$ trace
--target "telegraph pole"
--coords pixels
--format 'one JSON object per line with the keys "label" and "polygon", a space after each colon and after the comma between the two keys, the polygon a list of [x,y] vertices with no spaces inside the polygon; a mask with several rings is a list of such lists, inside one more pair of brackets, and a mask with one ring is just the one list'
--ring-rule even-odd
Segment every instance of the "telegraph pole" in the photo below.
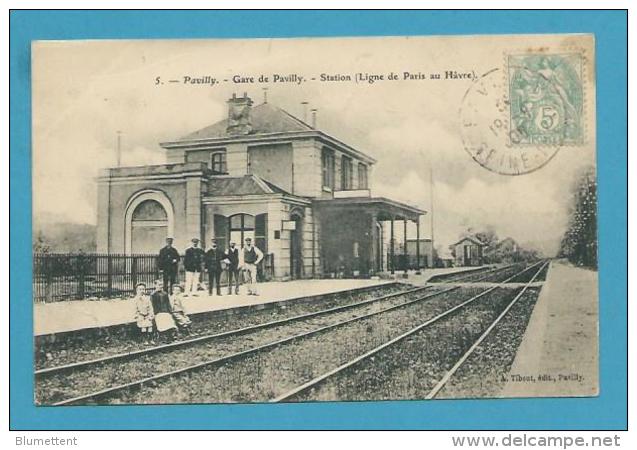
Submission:
{"label": "telegraph pole", "polygon": [[435,257],[434,234],[434,194],[433,171],[433,166],[430,162],[430,224],[431,232],[432,254],[432,268],[435,263]]}
{"label": "telegraph pole", "polygon": [[117,133],[117,147],[116,152],[117,162],[117,166],[118,168],[121,167],[121,131],[118,130]]}

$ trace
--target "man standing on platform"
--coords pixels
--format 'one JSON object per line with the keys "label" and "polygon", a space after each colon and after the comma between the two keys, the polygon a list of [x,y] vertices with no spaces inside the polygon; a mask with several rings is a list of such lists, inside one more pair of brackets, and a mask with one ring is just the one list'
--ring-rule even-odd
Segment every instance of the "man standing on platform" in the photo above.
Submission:
{"label": "man standing on platform", "polygon": [[199,246],[199,239],[194,237],[191,241],[193,245],[187,249],[185,253],[184,267],[186,272],[185,291],[184,296],[188,296],[190,295],[197,296],[200,275],[204,258],[204,251]]}
{"label": "man standing on platform", "polygon": [[217,248],[216,240],[213,237],[211,244],[211,248],[206,251],[205,256],[205,263],[208,274],[208,294],[212,296],[213,284],[216,285],[216,293],[218,296],[222,295],[220,289],[220,278],[222,269],[221,262],[224,258],[222,251]]}
{"label": "man standing on platform", "polygon": [[228,279],[228,295],[232,294],[232,290],[233,276],[235,281],[235,294],[238,295],[239,293],[240,278],[239,263],[239,251],[236,247],[234,242],[230,242],[229,247],[225,253],[225,260],[227,265]]}
{"label": "man standing on platform", "polygon": [[178,270],[178,264],[180,260],[180,256],[177,250],[172,245],[173,241],[173,237],[166,237],[166,245],[160,250],[158,260],[158,266],[163,278],[163,288],[165,292],[172,292],[172,288],[176,281]]}
{"label": "man standing on platform", "polygon": [[257,266],[263,258],[263,253],[257,247],[252,245],[252,238],[246,238],[242,254],[243,254],[243,268],[246,273],[246,280],[248,295],[259,295],[257,291]]}

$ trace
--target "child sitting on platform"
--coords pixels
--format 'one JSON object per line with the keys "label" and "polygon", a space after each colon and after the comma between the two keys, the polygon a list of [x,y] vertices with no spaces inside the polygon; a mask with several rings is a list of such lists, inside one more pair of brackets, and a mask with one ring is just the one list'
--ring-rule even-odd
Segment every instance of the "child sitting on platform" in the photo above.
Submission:
{"label": "child sitting on platform", "polygon": [[136,294],[134,298],[135,310],[135,321],[140,333],[139,337],[141,341],[151,341],[152,337],[154,314],[153,307],[149,297],[146,293],[146,285],[143,283],[138,283],[135,288]]}
{"label": "child sitting on platform", "polygon": [[155,323],[156,328],[159,334],[160,341],[165,342],[163,341],[174,339],[176,336],[176,325],[172,316],[172,311],[169,296],[163,289],[163,280],[155,280],[155,289],[151,295],[151,301],[154,313]]}
{"label": "child sitting on platform", "polygon": [[180,330],[181,330],[189,334],[190,330],[190,326],[192,322],[186,313],[183,304],[183,291],[180,285],[175,284],[172,289],[172,294],[170,298],[171,307],[172,311],[172,315]]}

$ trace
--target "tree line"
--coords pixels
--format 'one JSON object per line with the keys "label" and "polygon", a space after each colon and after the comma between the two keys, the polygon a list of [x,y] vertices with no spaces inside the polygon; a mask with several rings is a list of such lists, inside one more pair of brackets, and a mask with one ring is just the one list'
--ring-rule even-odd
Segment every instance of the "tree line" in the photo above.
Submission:
{"label": "tree line", "polygon": [[597,269],[597,185],[595,169],[589,166],[578,177],[571,190],[571,201],[569,207],[569,221],[567,229],[562,238],[558,256],[566,258],[575,265]]}
{"label": "tree line", "polygon": [[[492,225],[480,231],[475,231],[471,228],[466,231],[465,236],[471,236],[485,244],[483,251],[483,264],[509,263],[527,261],[537,261],[541,256],[537,251],[533,249],[526,248],[510,237],[500,238]],[[452,256],[455,257],[455,249],[452,245],[450,248]]]}

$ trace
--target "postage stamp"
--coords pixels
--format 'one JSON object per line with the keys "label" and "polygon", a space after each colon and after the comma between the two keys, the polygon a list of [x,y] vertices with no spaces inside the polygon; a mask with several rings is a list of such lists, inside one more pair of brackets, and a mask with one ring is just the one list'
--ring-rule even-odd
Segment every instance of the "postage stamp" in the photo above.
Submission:
{"label": "postage stamp", "polygon": [[509,109],[509,101],[506,77],[498,67],[484,73],[469,87],[464,96],[460,108],[461,135],[464,149],[469,153],[473,160],[486,169],[500,175],[515,176],[534,172],[548,163],[557,153],[561,147],[561,139],[549,145],[545,144],[512,145],[511,134],[518,135],[515,127],[511,125]]}
{"label": "postage stamp", "polygon": [[530,144],[558,145],[579,144],[584,140],[583,113],[582,56],[579,52],[563,54],[532,54],[508,55],[507,64],[510,98],[510,117],[511,131],[509,135],[511,144],[515,146]]}
{"label": "postage stamp", "polygon": [[533,172],[546,165],[563,146],[582,146],[586,139],[586,121],[583,79],[585,60],[581,52],[576,51],[555,53],[538,50],[519,53],[506,53],[503,71],[498,66],[483,73],[466,91],[460,107],[461,133],[465,149],[478,164],[491,171],[503,175],[521,175]]}

